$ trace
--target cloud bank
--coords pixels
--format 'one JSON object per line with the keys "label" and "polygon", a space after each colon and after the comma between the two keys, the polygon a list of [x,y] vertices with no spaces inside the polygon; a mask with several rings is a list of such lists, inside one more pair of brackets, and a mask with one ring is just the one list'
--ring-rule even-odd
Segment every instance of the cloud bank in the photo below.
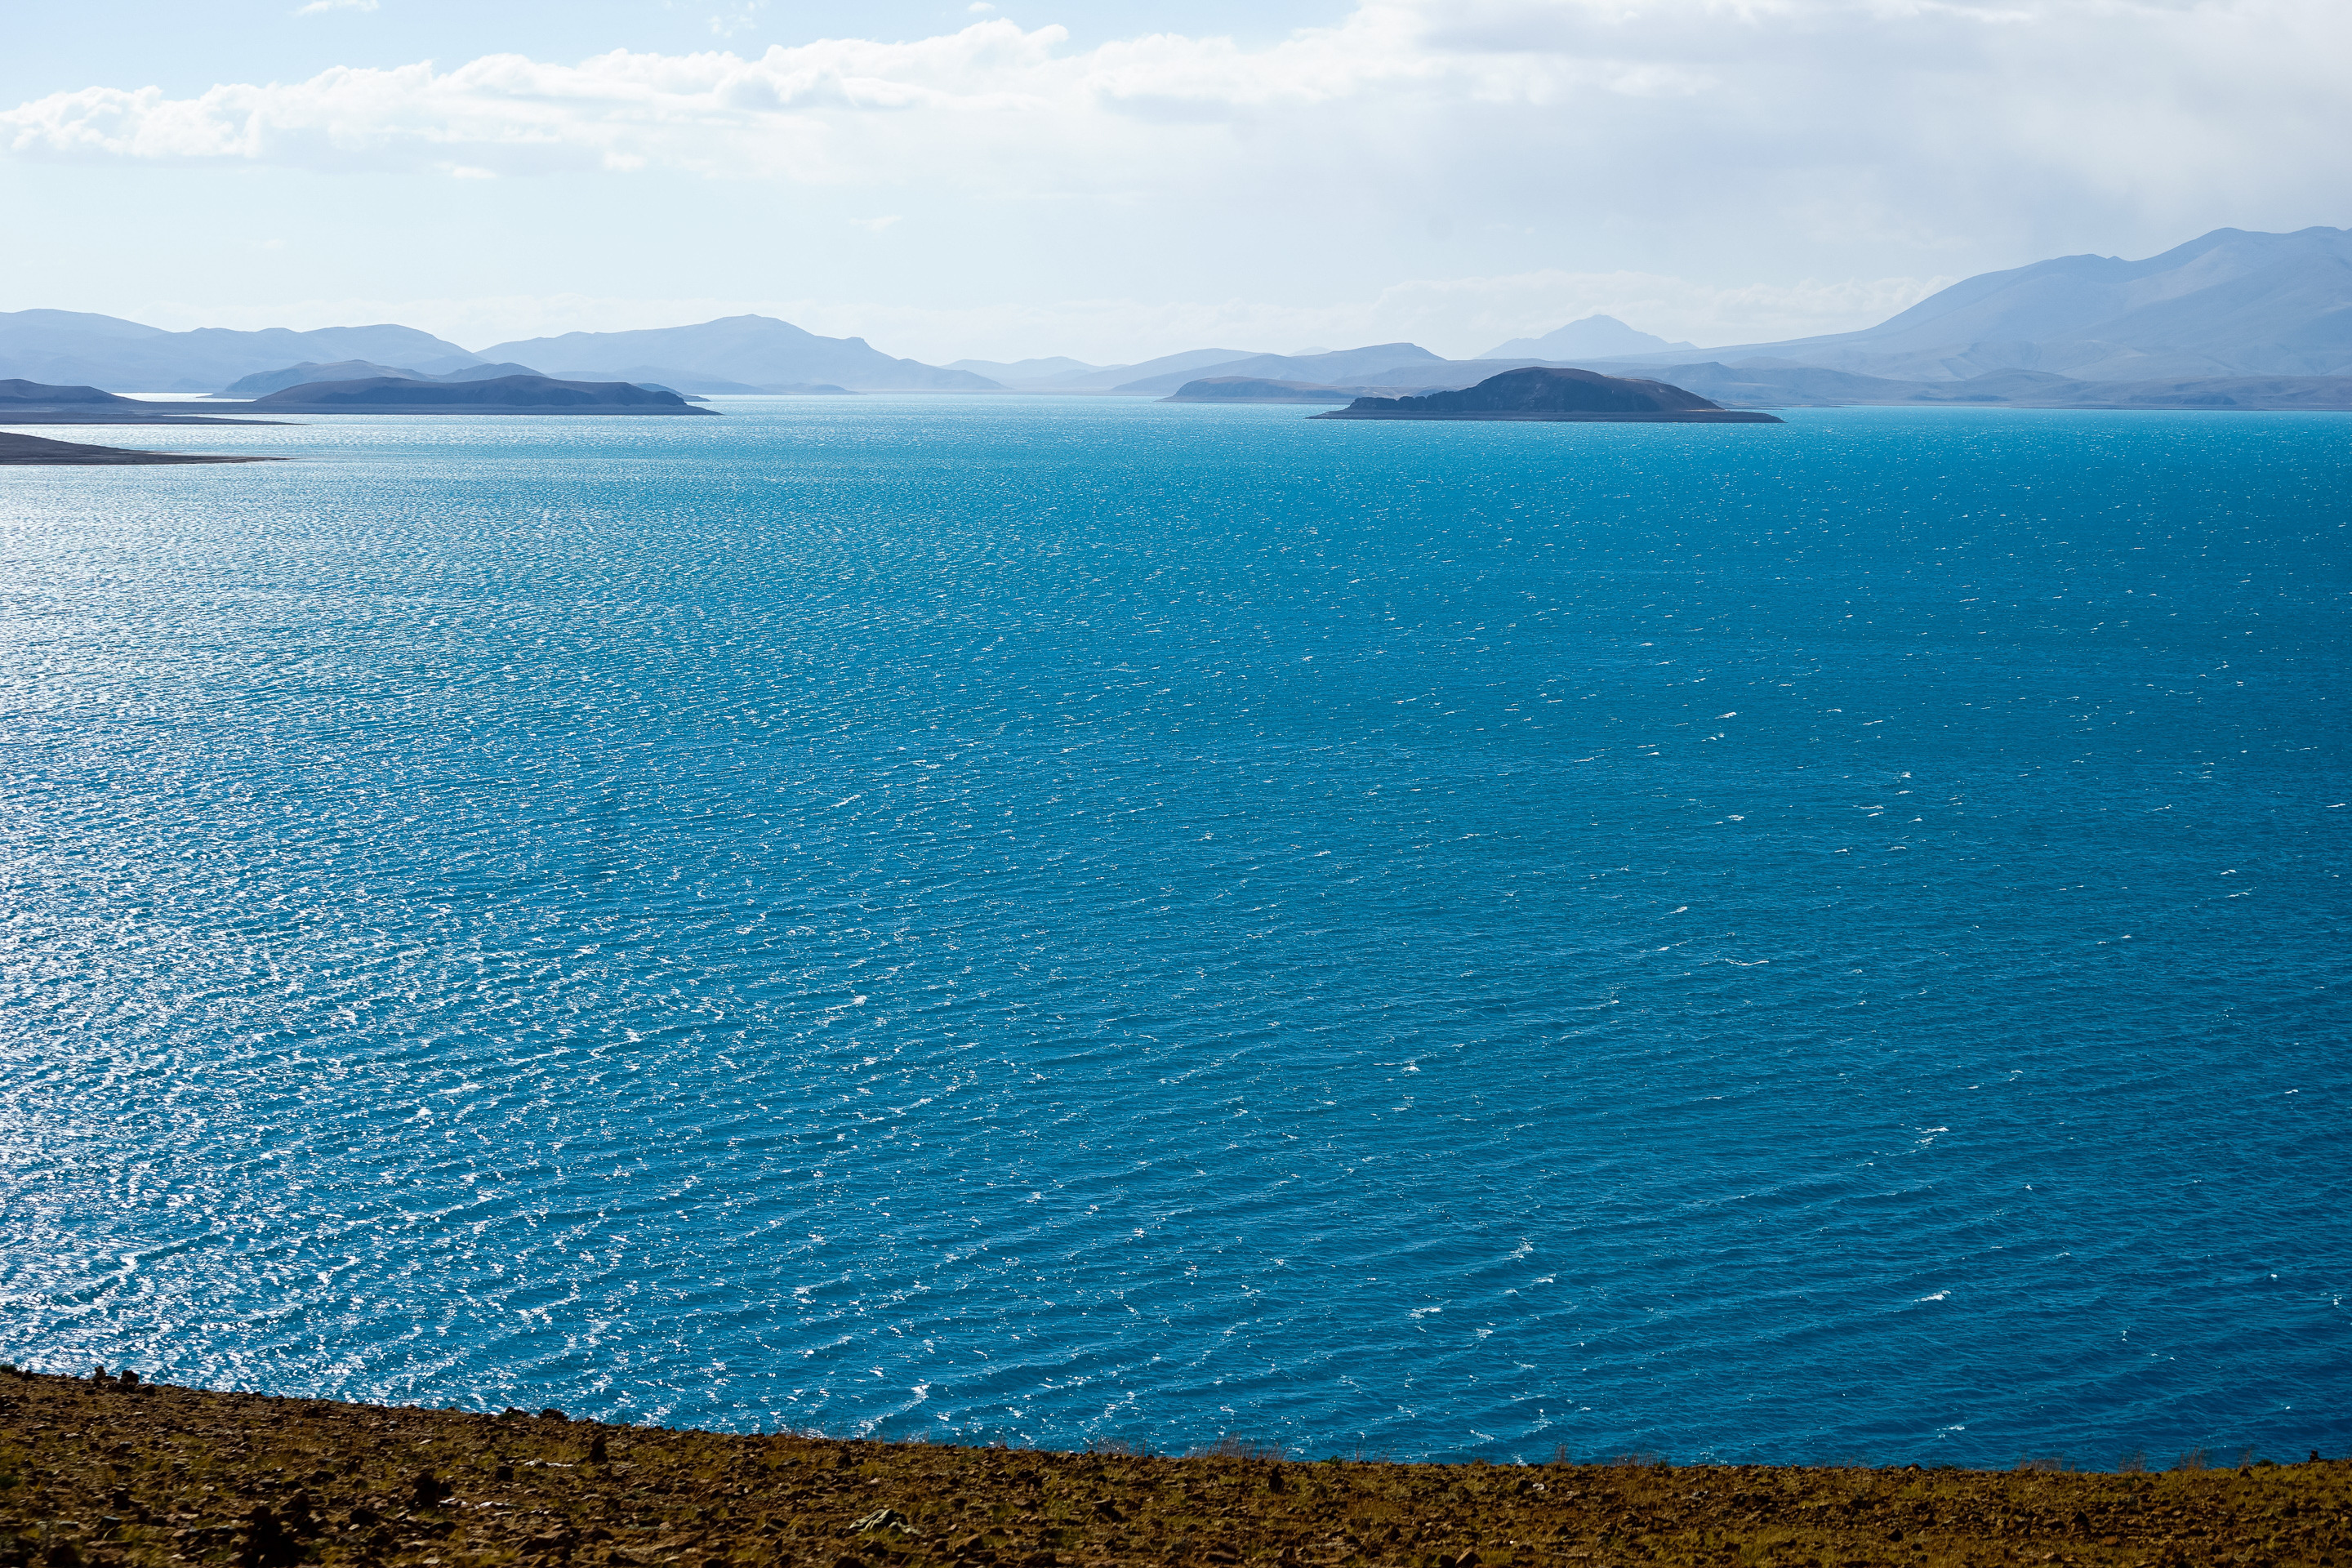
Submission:
{"label": "cloud bank", "polygon": [[20,156],[266,163],[317,167],[477,168],[514,175],[583,167],[822,184],[977,183],[1007,196],[1141,194],[1223,176],[1241,162],[1286,170],[1363,163],[1412,184],[1437,183],[1480,161],[1560,173],[1550,158],[1577,153],[1577,187],[1635,187],[1664,173],[1703,189],[1725,167],[1873,187],[1886,222],[1904,224],[1905,187],[1986,184],[2193,205],[2226,185],[2305,183],[2352,164],[2342,71],[2352,59],[2352,8],[2326,0],[1369,0],[1343,23],[1255,49],[1163,33],[1072,50],[1064,29],[988,18],[952,34],[901,43],[832,38],[755,55],[609,53],[571,65],[497,54],[453,67],[338,68],[297,84],[229,84],[176,100],[153,88],[81,87],[0,110],[0,142]]}
{"label": "cloud bank", "polygon": [[[336,68],[298,83],[223,84],[189,97],[116,84],[63,89],[0,111],[0,148],[24,161],[108,166],[236,167],[484,181],[554,177],[772,189],[880,244],[941,243],[946,221],[996,224],[989,244],[1080,258],[1101,273],[1123,256],[1153,256],[1214,282],[1167,297],[1213,298],[1241,285],[1255,299],[1333,298],[1318,271],[1344,276],[1342,298],[1386,303],[1400,323],[1415,291],[1454,289],[1454,306],[1530,292],[1704,342],[1863,324],[1858,313],[1937,278],[2094,247],[2144,255],[2222,224],[2267,228],[2343,222],[2352,181],[2352,8],[2336,0],[1365,0],[1343,21],[1258,47],[1161,32],[1077,48],[1063,28],[986,16],[956,32],[899,43],[843,37],[737,53],[606,53],[570,64],[496,54],[459,63]],[[1459,283],[1396,284],[1440,274],[1438,246],[1464,258]],[[1610,304],[1644,290],[1683,304],[1646,313]],[[1497,323],[1502,337],[1554,324],[1541,315]],[[1733,326],[1724,312],[1746,289],[1749,316]],[[1262,254],[1254,274],[1233,259],[1244,245]]]}

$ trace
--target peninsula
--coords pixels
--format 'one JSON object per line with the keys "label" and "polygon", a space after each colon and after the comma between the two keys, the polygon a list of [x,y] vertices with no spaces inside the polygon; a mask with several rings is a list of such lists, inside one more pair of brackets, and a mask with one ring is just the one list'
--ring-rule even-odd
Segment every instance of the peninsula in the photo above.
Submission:
{"label": "peninsula", "polygon": [[0,379],[0,420],[12,425],[100,424],[254,425],[271,421],[184,415],[167,411],[184,405],[165,405],[120,396],[92,386],[47,384],[18,379]]}
{"label": "peninsula", "polygon": [[526,373],[468,380],[428,380],[403,374],[298,384],[236,405],[216,401],[161,402],[124,397],[88,385],[54,385],[18,380],[0,381],[0,417],[13,424],[179,423],[226,424],[270,423],[272,419],[224,417],[230,414],[272,416],[295,414],[371,413],[405,414],[706,416],[714,413],[669,390],[621,382],[573,382]]}
{"label": "peninsula", "polygon": [[1344,404],[1362,395],[1359,390],[1304,382],[1245,376],[1221,376],[1187,381],[1175,392],[1158,400],[1164,403],[1286,403]]}
{"label": "peninsula", "polygon": [[0,430],[0,466],[121,466],[248,463],[279,461],[284,459],[268,456],[240,456],[168,453],[67,442]]}
{"label": "peninsula", "polygon": [[1318,419],[1464,420],[1550,422],[1669,423],[1783,423],[1774,416],[1752,410],[1730,410],[1685,389],[1656,381],[1609,376],[1587,370],[1530,367],[1503,372],[1465,389],[1404,397],[1361,396],[1346,407],[1310,416]]}

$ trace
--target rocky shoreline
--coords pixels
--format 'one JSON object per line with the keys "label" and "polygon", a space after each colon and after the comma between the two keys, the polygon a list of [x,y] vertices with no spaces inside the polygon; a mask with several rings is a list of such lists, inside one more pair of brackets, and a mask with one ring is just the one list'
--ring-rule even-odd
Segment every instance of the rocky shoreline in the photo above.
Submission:
{"label": "rocky shoreline", "polygon": [[648,1568],[806,1564],[818,1568],[1055,1568],[1064,1564],[1171,1563],[1495,1568],[1633,1563],[1854,1568],[1866,1564],[2330,1564],[2352,1562],[2352,1465],[2340,1461],[2130,1474],[1669,1465],[1640,1455],[1608,1463],[1509,1466],[1309,1459],[1231,1443],[1185,1458],[723,1434],[605,1425],[519,1410],[493,1415],[0,1372],[0,1568],[107,1568],[187,1563],[289,1568],[295,1563]]}

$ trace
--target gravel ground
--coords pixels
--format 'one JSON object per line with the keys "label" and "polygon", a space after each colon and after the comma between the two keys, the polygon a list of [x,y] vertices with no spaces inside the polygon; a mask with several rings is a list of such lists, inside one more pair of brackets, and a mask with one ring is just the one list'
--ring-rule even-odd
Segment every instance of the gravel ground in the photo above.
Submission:
{"label": "gravel ground", "polygon": [[275,1568],[303,1562],[447,1568],[780,1564],[862,1568],[1145,1563],[1397,1564],[1411,1568],[1638,1563],[1853,1568],[1867,1564],[2352,1564],[2352,1464],[2336,1461],[2126,1474],[1606,1464],[1514,1467],[1321,1461],[1236,1450],[1183,1458],[1066,1453],[614,1426],[516,1410],[499,1417],[0,1372],[0,1568],[221,1563]]}

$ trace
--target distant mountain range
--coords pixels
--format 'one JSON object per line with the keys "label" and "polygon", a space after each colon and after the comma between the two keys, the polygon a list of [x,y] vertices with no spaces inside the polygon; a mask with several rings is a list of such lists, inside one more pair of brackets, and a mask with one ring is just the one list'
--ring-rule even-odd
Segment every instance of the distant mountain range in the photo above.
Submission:
{"label": "distant mountain range", "polygon": [[121,391],[211,393],[251,374],[278,370],[303,362],[324,363],[354,361],[402,365],[426,375],[483,363],[483,357],[421,331],[395,325],[327,328],[306,331],[275,329],[247,331],[215,328],[173,332],[104,315],[47,310],[0,312],[0,376],[48,384],[88,384]]}
{"label": "distant mountain range", "polygon": [[1781,403],[1963,403],[2037,406],[2352,407],[2352,229],[2312,228],[2284,236],[2221,229],[2146,261],[2074,256],[1966,279],[1866,331],[1707,351],[1708,358],[1604,316],[1591,316],[1541,336],[1510,340],[1478,361],[1443,361],[1408,343],[1301,359],[1260,355],[1118,385],[1120,392],[1170,391],[1184,401],[1245,401],[1242,381],[1265,383],[1267,401],[1383,387],[1467,387],[1500,371],[1532,363],[1639,368],[1717,399]]}
{"label": "distant mountain range", "polygon": [[580,332],[500,343],[484,351],[482,357],[517,361],[541,367],[550,376],[576,381],[656,382],[688,394],[809,390],[815,383],[864,390],[1001,391],[1000,384],[989,377],[885,355],[859,338],[832,339],[818,336],[778,319],[743,314],[689,326],[614,332]]}
{"label": "distant mountain range", "polygon": [[1186,383],[1202,377],[1248,377],[1327,384],[1376,379],[1412,365],[1444,365],[1442,356],[1407,342],[1306,355],[1257,354],[1201,368],[1197,371],[1170,370],[1128,381],[1112,388],[1119,393],[1163,395],[1173,392]]}
{"label": "distant mountain range", "polygon": [[[2288,235],[2220,229],[2145,261],[2078,255],[1967,279],[1874,327],[1860,331],[1709,350],[1722,363],[1810,365],[1905,381],[1960,381],[2006,370],[2040,372],[2084,381],[2123,383],[2236,376],[2352,375],[2352,230],[2312,226]],[[1618,358],[1654,365],[1665,360],[1662,352]]]}
{"label": "distant mountain range", "polygon": [[[688,395],[841,390],[978,392],[1007,390],[1165,395],[1201,380],[1280,382],[1301,387],[1412,388],[1471,385],[1504,370],[1531,365],[1648,367],[1693,363],[1697,352],[1601,315],[1501,344],[1476,361],[1448,361],[1410,342],[1289,355],[1209,347],[1128,365],[1097,366],[1065,357],[932,365],[880,353],[861,338],[826,339],[776,319],[745,314],[688,326],[618,332],[579,332],[500,343],[478,353],[402,325],[248,331],[206,329],[176,333],[103,315],[36,310],[0,314],[0,376],[51,384],[83,384],[121,391],[209,393],[231,386],[292,385],[321,375],[478,379],[530,371],[569,381],[653,384]],[[1969,279],[1866,331],[1705,351],[1709,363],[1740,371],[1811,367],[1908,384],[1970,382],[1996,373],[2027,372],[2102,385],[2352,375],[2352,230],[2315,227],[2284,235],[2222,229],[2147,260],[2074,256]]]}
{"label": "distant mountain range", "polygon": [[1204,368],[1260,357],[1252,351],[1210,348],[1180,353],[1130,364],[1100,366],[1066,358],[1036,359],[1008,363],[969,360],[956,362],[950,367],[988,376],[1010,390],[1031,392],[1094,393],[1113,391],[1125,383],[1180,372],[1199,374]]}
{"label": "distant mountain range", "polygon": [[1104,368],[1062,355],[1008,363],[970,359],[952,361],[944,368],[973,374],[1008,387],[1049,384],[1063,379],[1089,377]]}
{"label": "distant mountain range", "polygon": [[[1874,387],[1873,400],[1910,400],[1916,384],[1968,382],[1999,371],[2037,372],[2102,390],[2069,395],[2053,384],[2014,384],[2019,395],[2155,397],[2262,396],[2254,388],[2164,391],[2164,385],[2225,379],[2352,375],[2352,230],[2314,228],[2283,236],[2222,229],[2146,261],[2076,256],[1971,278],[1864,331],[1706,351],[1710,359],[1738,366],[1817,366],[1905,385]],[[1127,366],[1097,367],[1066,357],[1008,362],[961,361],[950,368],[1019,390],[1167,395],[1193,382],[1237,379],[1350,388],[1466,386],[1518,365],[1689,364],[1698,351],[1596,314],[1545,333],[1505,342],[1475,361],[1450,361],[1410,342],[1295,356],[1205,348]],[[1990,382],[1973,395],[1994,397]]]}
{"label": "distant mountain range", "polygon": [[608,333],[580,332],[500,344],[478,354],[415,329],[389,325],[296,331],[207,329],[176,333],[100,314],[34,310],[0,313],[0,376],[51,384],[85,384],[127,392],[179,392],[253,397],[308,381],[388,376],[434,380],[543,374],[561,380],[656,384],[682,393],[836,392],[842,389],[969,391],[1002,390],[993,379],[882,354],[859,339],[825,339],[770,317],[739,316],[685,327]]}
{"label": "distant mountain range", "polygon": [[1160,395],[1202,379],[1295,380],[1316,384],[1359,379],[1407,365],[1442,366],[1451,363],[1416,344],[1400,342],[1340,351],[1318,351],[1291,355],[1219,349],[1193,350],[1133,364],[1097,367],[1069,359],[1012,362],[958,361],[953,367],[986,374],[1011,390],[1035,392],[1111,392],[1131,395]]}
{"label": "distant mountain range", "polygon": [[1645,374],[1730,405],[1768,406],[1880,405],[2105,408],[2305,409],[2352,411],[2352,376],[2232,375],[2116,381],[2082,380],[2043,372],[2002,369],[1965,379],[1904,381],[1825,368],[1750,361],[1736,366],[1714,362],[1644,366]]}
{"label": "distant mountain range", "polygon": [[[1517,357],[1450,362],[1431,356],[1359,374],[1349,380],[1321,383],[1307,380],[1227,374],[1216,366],[1207,377],[1155,377],[1155,384],[1180,383],[1161,402],[1349,401],[1359,396],[1415,395],[1466,388],[1506,371],[1527,368],[1559,369],[1575,368],[1565,363]],[[1292,356],[1294,361],[1315,356]]]}

